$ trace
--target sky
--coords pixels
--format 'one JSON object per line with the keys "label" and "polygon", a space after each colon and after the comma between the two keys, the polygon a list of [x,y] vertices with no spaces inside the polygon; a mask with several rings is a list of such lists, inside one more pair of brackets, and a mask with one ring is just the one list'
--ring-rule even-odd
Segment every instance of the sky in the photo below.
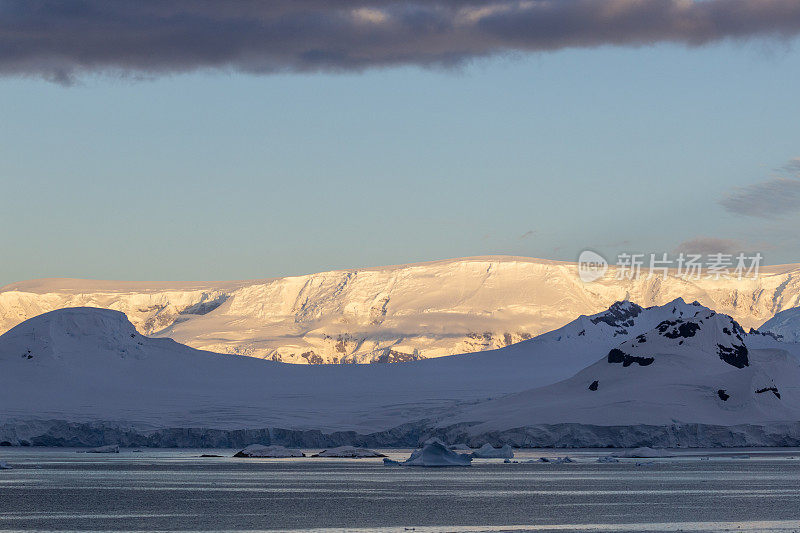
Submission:
{"label": "sky", "polygon": [[[113,25],[83,12],[59,14],[46,2],[0,2],[19,24],[45,25],[47,15],[77,18],[89,28],[109,26],[124,44],[95,55],[95,48],[111,37],[67,25],[48,50],[23,41],[0,56],[0,284],[43,277],[143,280],[209,280],[258,278],[477,255],[507,254],[573,261],[586,248],[612,257],[621,252],[761,251],[769,264],[800,262],[800,97],[800,12],[761,20],[773,33],[741,32],[741,23],[687,34],[686,25],[636,22],[646,36],[623,25],[611,34],[592,30],[593,10],[581,30],[544,31],[537,25],[532,37],[510,23],[491,35],[463,32],[459,23],[392,28],[365,42],[313,26],[309,36],[287,37],[277,27],[274,41],[237,42],[236,55],[200,51],[186,27],[167,46],[131,22],[140,14],[123,12]],[[375,1],[352,12],[378,25],[408,3]],[[573,11],[546,14],[553,29],[593,1],[565,0]],[[16,34],[8,15],[0,25],[0,42],[11,42]],[[297,47],[313,38],[323,54],[299,53]],[[304,0],[318,21],[334,16]],[[221,31],[214,45],[223,50],[232,38]],[[719,0],[702,0],[699,9],[719,8]],[[220,25],[198,24],[214,36]],[[732,0],[756,11],[759,3]],[[24,5],[45,6],[28,13]]]}

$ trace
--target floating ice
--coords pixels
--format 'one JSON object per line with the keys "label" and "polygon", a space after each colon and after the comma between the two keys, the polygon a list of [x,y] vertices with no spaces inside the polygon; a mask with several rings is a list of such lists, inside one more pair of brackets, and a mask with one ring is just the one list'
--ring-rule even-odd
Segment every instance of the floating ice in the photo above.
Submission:
{"label": "floating ice", "polygon": [[317,454],[313,455],[313,457],[325,457],[348,458],[382,457],[385,457],[384,454],[365,448],[349,446],[342,446],[334,448],[327,449]]}
{"label": "floating ice", "polygon": [[119,453],[120,449],[118,445],[108,445],[104,446],[97,447],[92,449],[79,452],[80,453]]}
{"label": "floating ice", "polygon": [[456,453],[448,449],[441,442],[432,442],[413,452],[409,459],[399,464],[407,466],[439,467],[454,466],[470,466],[472,459],[469,455]]}
{"label": "floating ice", "polygon": [[234,457],[249,457],[272,458],[306,457],[300,450],[287,448],[278,445],[268,446],[257,444],[252,444],[235,454]]}
{"label": "floating ice", "polygon": [[634,449],[612,454],[613,457],[628,458],[653,458],[670,457],[670,454],[664,450],[647,447],[640,447]]}
{"label": "floating ice", "polygon": [[494,448],[491,444],[487,443],[471,454],[473,458],[507,458],[509,459],[514,457],[514,453],[512,449],[509,445],[505,445],[500,448]]}

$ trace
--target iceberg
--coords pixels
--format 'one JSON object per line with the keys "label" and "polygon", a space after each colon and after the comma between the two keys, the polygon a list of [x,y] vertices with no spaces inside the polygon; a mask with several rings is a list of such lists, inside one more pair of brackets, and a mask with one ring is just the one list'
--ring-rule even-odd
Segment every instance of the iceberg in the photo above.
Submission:
{"label": "iceberg", "polygon": [[9,470],[14,468],[9,465],[9,464],[3,461],[0,461],[0,470]]}
{"label": "iceberg", "polygon": [[325,457],[348,458],[384,457],[385,455],[370,449],[350,446],[341,446],[339,447],[324,450],[319,453],[312,456],[313,457]]}
{"label": "iceberg", "polygon": [[414,451],[408,459],[400,464],[407,466],[437,467],[460,466],[470,466],[472,459],[469,455],[455,453],[439,442],[432,442],[423,446],[423,448]]}
{"label": "iceberg", "polygon": [[639,447],[634,449],[612,454],[612,457],[625,458],[653,458],[670,457],[670,454],[664,450],[647,447]]}
{"label": "iceberg", "polygon": [[287,448],[278,445],[268,446],[257,444],[253,444],[246,447],[242,450],[233,455],[236,457],[246,457],[269,458],[279,458],[302,457],[306,455],[299,450]]}
{"label": "iceberg", "polygon": [[81,453],[119,453],[120,449],[118,445],[108,445],[104,446],[97,447],[89,450],[78,452]]}
{"label": "iceberg", "polygon": [[472,452],[471,456],[474,458],[481,458],[485,459],[490,458],[497,458],[510,459],[514,457],[514,453],[511,447],[507,444],[499,448],[494,448],[491,444],[487,443],[480,448]]}
{"label": "iceberg", "polygon": [[456,451],[470,451],[473,449],[468,446],[468,445],[461,443],[457,443],[459,444],[454,444],[447,447],[451,450]]}

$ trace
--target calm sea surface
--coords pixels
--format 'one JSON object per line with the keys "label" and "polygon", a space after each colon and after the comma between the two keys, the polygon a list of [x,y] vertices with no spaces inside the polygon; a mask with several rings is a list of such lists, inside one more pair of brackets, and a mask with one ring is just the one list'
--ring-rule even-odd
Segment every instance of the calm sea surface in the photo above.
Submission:
{"label": "calm sea surface", "polygon": [[[517,453],[515,461],[569,455],[578,462],[569,464],[535,463],[504,464],[499,460],[476,461],[470,468],[428,469],[384,466],[379,459],[232,459],[233,450],[124,450],[119,454],[84,454],[72,449],[0,448],[0,459],[14,468],[0,471],[0,531],[33,530],[189,531],[193,530],[370,531],[722,531],[800,531],[800,449],[774,449],[683,451],[678,458],[625,460],[612,464],[597,464],[596,459],[609,451],[525,450]],[[411,451],[383,450],[391,458],[405,459]],[[221,458],[199,458],[200,453],[227,455]]]}

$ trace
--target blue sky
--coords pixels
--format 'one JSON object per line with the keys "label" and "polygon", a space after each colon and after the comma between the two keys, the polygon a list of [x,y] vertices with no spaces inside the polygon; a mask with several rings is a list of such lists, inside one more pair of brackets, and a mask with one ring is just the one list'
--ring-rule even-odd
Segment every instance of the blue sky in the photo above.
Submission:
{"label": "blue sky", "polygon": [[487,254],[508,254],[571,260],[587,247],[611,256],[621,251],[668,252],[693,239],[716,238],[763,252],[770,263],[800,262],[797,208],[774,214],[736,213],[720,204],[726,197],[787,173],[778,169],[800,155],[800,48],[797,40],[728,42],[697,48],[668,44],[630,48],[605,47],[478,59],[454,69],[404,66],[351,73],[256,75],[211,70],[141,79],[88,74],[69,87],[30,77],[0,77],[0,242],[5,260],[0,263],[0,284],[38,277],[74,277],[114,279],[239,279]]}

